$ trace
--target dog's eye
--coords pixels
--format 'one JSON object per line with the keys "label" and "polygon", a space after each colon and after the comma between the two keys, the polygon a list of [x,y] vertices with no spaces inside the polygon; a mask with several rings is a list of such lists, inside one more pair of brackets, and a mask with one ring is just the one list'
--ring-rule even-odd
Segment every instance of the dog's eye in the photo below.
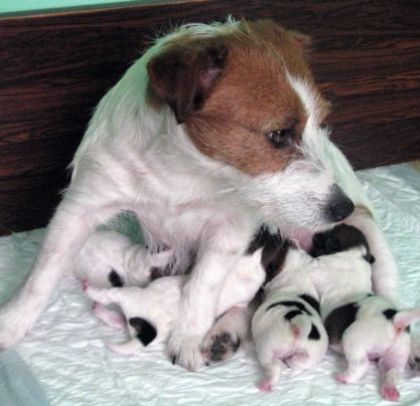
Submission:
{"label": "dog's eye", "polygon": [[282,148],[289,144],[289,142],[293,134],[293,128],[286,128],[282,129],[277,129],[269,132],[267,135],[268,138],[271,142],[276,148]]}

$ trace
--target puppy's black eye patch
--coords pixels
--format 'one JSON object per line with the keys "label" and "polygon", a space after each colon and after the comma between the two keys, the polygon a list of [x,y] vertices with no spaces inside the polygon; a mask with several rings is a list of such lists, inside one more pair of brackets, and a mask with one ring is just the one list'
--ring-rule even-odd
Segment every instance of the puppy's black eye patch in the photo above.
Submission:
{"label": "puppy's black eye patch", "polygon": [[157,335],[157,331],[155,327],[148,321],[142,318],[138,317],[133,317],[128,320],[129,325],[133,327],[137,333],[137,337],[142,343],[145,347],[149,344],[155,339]]}

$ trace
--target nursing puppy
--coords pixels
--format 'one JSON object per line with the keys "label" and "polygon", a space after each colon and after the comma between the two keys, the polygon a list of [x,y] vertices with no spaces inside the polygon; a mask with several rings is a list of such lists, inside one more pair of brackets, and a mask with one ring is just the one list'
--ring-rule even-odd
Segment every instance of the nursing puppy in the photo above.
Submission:
{"label": "nursing puppy", "polygon": [[[168,351],[177,363],[195,371],[204,363],[200,350],[203,338],[213,325],[223,284],[228,275],[245,251],[249,240],[262,221],[280,228],[285,236],[310,241],[313,233],[327,228],[349,216],[355,205],[371,209],[365,194],[346,159],[328,139],[328,130],[321,125],[328,112],[328,106],[317,89],[306,61],[308,39],[303,35],[283,28],[271,21],[229,21],[225,23],[186,25],[159,39],[126,73],[100,102],[73,159],[71,181],[48,227],[45,239],[29,276],[18,293],[0,309],[0,348],[8,348],[21,340],[37,319],[62,277],[72,272],[75,258],[88,237],[98,227],[124,210],[135,213],[145,234],[147,246],[155,253],[162,247],[172,247],[174,254],[174,274],[186,268],[192,251],[197,254],[191,276],[183,287],[180,312],[167,343]],[[375,272],[378,291],[396,292],[397,271],[383,236],[373,219],[355,216],[352,221],[359,221],[366,230],[373,252],[383,261]],[[337,178],[344,191],[338,187]]]}
{"label": "nursing puppy", "polygon": [[[93,308],[96,315],[104,322],[112,327],[119,328],[127,327],[130,339],[122,344],[108,343],[108,347],[117,353],[130,354],[142,349],[152,343],[165,342],[173,328],[174,322],[179,314],[182,289],[188,279],[188,275],[184,276],[171,276],[159,277],[143,288],[134,286],[102,289],[91,287],[88,283],[84,286],[86,293],[94,302]],[[236,267],[228,276],[222,290],[218,308],[216,313],[217,317],[234,306],[246,306],[255,295],[266,277],[262,263],[262,249],[258,249],[253,253],[245,256],[237,262]],[[121,313],[108,309],[102,305],[114,304],[120,305]],[[238,341],[236,347],[240,346]]]}
{"label": "nursing puppy", "polygon": [[409,325],[420,318],[420,309],[398,311],[390,301],[379,295],[373,295],[371,265],[374,261],[365,237],[361,231],[354,227],[346,225],[339,225],[329,231],[315,235],[311,254],[316,258],[304,266],[310,273],[321,299],[321,312],[329,338],[331,348],[345,355],[348,365],[346,371],[337,375],[336,379],[343,383],[351,383],[359,381],[367,370],[369,360],[377,360],[381,374],[381,395],[388,400],[397,401],[400,397],[396,384],[401,373],[407,365],[410,351],[410,342]]}
{"label": "nursing puppy", "polygon": [[302,369],[310,368],[322,359],[328,349],[328,338],[321,319],[317,292],[307,271],[302,266],[302,255],[306,258],[306,254],[302,251],[294,249],[288,250],[286,242],[283,249],[287,251],[284,265],[279,274],[269,283],[264,288],[264,300],[255,313],[252,322],[252,335],[255,343],[256,353],[265,375],[259,386],[261,391],[271,391],[274,385],[278,380],[281,373],[285,368]]}
{"label": "nursing puppy", "polygon": [[77,256],[75,260],[73,274],[78,278],[85,281],[90,285],[97,287],[145,286],[157,275],[170,274],[173,260],[173,251],[168,249],[157,253],[152,253],[141,244],[135,244],[128,238],[119,232],[110,230],[97,230],[87,238],[86,242]]}

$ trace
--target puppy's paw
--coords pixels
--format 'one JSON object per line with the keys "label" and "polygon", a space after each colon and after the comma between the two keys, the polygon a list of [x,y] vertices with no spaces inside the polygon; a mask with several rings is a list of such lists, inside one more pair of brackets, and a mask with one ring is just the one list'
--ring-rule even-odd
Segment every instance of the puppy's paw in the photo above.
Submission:
{"label": "puppy's paw", "polygon": [[258,389],[262,392],[268,393],[272,392],[273,388],[271,383],[270,380],[264,380],[259,384]]}
{"label": "puppy's paw", "polygon": [[169,355],[169,358],[174,365],[179,365],[192,372],[196,371],[204,365],[204,360],[200,349],[201,339],[195,336],[188,336],[174,332],[171,335],[167,343],[167,351]]}
{"label": "puppy's paw", "polygon": [[339,373],[334,376],[336,381],[340,383],[345,384],[351,383],[351,380],[349,375],[345,373]]}
{"label": "puppy's paw", "polygon": [[214,332],[206,337],[203,343],[202,349],[202,353],[206,363],[217,362],[225,361],[230,358],[235,354],[239,347],[241,343],[240,339],[237,335],[232,332],[222,331],[218,332]]}
{"label": "puppy's paw", "polygon": [[381,394],[384,399],[391,401],[399,401],[400,397],[400,394],[396,387],[392,385],[383,385],[381,389]]}

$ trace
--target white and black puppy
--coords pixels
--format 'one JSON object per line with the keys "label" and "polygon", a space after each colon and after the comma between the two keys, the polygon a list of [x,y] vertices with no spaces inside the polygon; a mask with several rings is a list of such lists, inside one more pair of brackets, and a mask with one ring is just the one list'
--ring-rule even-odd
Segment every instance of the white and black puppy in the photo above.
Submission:
{"label": "white and black puppy", "polygon": [[397,381],[402,371],[406,367],[410,351],[410,340],[409,327],[410,323],[420,318],[420,309],[397,311],[393,304],[381,296],[373,294],[371,265],[374,261],[364,234],[356,226],[340,225],[327,232],[314,235],[312,254],[317,258],[305,265],[320,295],[321,305],[321,312],[329,338],[331,347],[338,352],[343,353],[348,363],[346,371],[336,375],[337,380],[342,383],[352,383],[360,380],[367,371],[369,360],[377,360],[381,374],[381,395],[388,400],[397,401],[400,396],[396,386]]}
{"label": "white and black puppy", "polygon": [[142,244],[134,244],[130,239],[119,232],[111,230],[97,230],[88,237],[79,254],[75,257],[73,274],[80,279],[84,280],[90,285],[97,287],[104,287],[140,286],[144,286],[156,277],[165,274],[170,274],[173,263],[173,251],[169,249],[160,252],[152,253]]}
{"label": "white and black puppy", "polygon": [[295,249],[288,250],[288,245],[286,241],[283,248],[286,252],[284,264],[280,272],[264,287],[264,300],[257,310],[252,321],[252,334],[255,344],[257,356],[264,370],[265,376],[258,387],[263,391],[271,391],[274,384],[278,381],[281,371],[288,367],[295,369],[306,369],[314,365],[322,359],[328,349],[328,338],[321,319],[317,292],[308,274],[302,264],[308,257],[303,251]]}
{"label": "white and black puppy", "polygon": [[[153,342],[162,342],[166,341],[173,328],[174,322],[180,311],[181,292],[189,276],[185,275],[182,276],[168,276],[155,279],[144,288],[133,286],[106,288],[94,288],[89,285],[85,286],[86,294],[95,301],[93,307],[95,314],[108,325],[117,328],[127,328],[130,337],[128,341],[120,344],[108,343],[108,347],[117,353],[130,354],[142,349]],[[253,298],[264,281],[265,273],[261,263],[262,249],[259,249],[249,255],[245,255],[238,263],[234,272],[230,273],[223,287],[217,311],[218,316],[235,306],[246,306]],[[120,305],[122,313],[108,309],[102,305],[114,304]]]}

